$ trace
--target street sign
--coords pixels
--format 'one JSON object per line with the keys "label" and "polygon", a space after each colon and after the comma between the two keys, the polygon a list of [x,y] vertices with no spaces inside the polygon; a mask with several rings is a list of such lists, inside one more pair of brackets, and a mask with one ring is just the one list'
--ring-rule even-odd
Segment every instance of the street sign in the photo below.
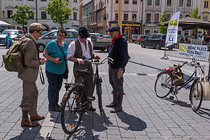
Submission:
{"label": "street sign", "polygon": [[181,44],[180,42],[179,47],[179,56],[181,56],[187,58],[193,58],[201,60],[207,60],[207,53],[208,55],[207,51],[208,47],[203,45],[199,45],[187,44]]}

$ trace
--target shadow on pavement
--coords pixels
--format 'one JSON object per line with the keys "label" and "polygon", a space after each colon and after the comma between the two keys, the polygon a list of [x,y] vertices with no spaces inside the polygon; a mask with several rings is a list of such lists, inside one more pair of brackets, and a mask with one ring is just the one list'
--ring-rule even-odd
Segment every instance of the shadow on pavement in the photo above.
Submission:
{"label": "shadow on pavement", "polygon": [[153,69],[160,70],[158,71],[163,71],[164,68],[162,69],[148,65],[141,63],[130,60],[129,61],[129,62],[135,64],[147,67]]}
{"label": "shadow on pavement", "polygon": [[200,116],[207,119],[210,119],[210,109],[202,108],[200,108],[196,113]]}
{"label": "shadow on pavement", "polygon": [[45,139],[41,136],[40,132],[39,132],[42,126],[38,126],[36,127],[25,127],[24,129],[19,135],[9,139],[12,140],[26,140],[38,138],[40,140]]}
{"label": "shadow on pavement", "polygon": [[118,112],[117,115],[122,122],[128,124],[126,125],[130,125],[126,128],[133,131],[142,131],[147,128],[147,127],[146,123],[142,120],[132,115],[125,113],[127,112],[122,111],[120,112]]}
{"label": "shadow on pavement", "polygon": [[181,101],[179,100],[177,101],[175,97],[173,100],[169,98],[164,99],[168,101],[169,101],[174,104],[171,105],[178,105],[183,107],[187,107],[190,108],[192,106],[186,102]]}

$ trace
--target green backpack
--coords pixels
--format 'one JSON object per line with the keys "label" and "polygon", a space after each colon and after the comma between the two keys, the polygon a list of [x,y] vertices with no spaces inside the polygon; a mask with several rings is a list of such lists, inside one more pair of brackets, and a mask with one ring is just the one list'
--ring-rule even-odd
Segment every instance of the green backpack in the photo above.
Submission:
{"label": "green backpack", "polygon": [[7,71],[16,72],[21,72],[24,68],[25,67],[24,62],[24,57],[22,49],[22,46],[20,42],[14,42],[10,48],[5,55],[1,55],[3,56],[3,60],[5,67],[5,68]]}

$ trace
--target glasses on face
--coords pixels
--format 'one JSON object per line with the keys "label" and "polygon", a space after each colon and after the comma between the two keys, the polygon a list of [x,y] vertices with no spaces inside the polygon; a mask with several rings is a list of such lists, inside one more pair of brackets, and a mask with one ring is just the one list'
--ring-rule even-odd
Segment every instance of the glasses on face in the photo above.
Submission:
{"label": "glasses on face", "polygon": [[58,36],[63,37],[65,37],[65,35],[58,34]]}

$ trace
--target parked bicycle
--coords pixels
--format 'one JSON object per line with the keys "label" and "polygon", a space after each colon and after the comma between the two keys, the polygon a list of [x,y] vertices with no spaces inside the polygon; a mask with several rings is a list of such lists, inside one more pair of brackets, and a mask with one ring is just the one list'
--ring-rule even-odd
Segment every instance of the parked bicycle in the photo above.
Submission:
{"label": "parked bicycle", "polygon": [[[202,102],[203,96],[203,89],[202,84],[199,78],[198,77],[198,70],[202,72],[200,73],[204,73],[203,69],[201,68],[205,66],[201,66],[199,62],[198,62],[194,59],[193,58],[191,62],[185,62],[181,65],[174,65],[174,66],[171,70],[167,71],[168,69],[164,71],[159,73],[155,82],[154,91],[155,89],[156,96],[160,98],[164,98],[168,96],[171,93],[170,99],[174,99],[174,95],[178,101],[176,94],[177,96],[178,92],[178,91],[188,84],[193,81],[192,86],[191,84],[189,99],[191,103],[191,106],[194,111],[196,111],[199,109]],[[176,71],[178,70],[176,69],[181,69],[186,63],[189,67],[190,66],[194,67],[194,71],[191,76],[180,85],[174,85],[173,82],[174,77],[173,72]],[[198,88],[199,87],[201,88]]]}
{"label": "parked bicycle", "polygon": [[[62,128],[66,134],[73,134],[77,129],[79,126],[81,122],[83,113],[85,113],[88,109],[92,101],[96,99],[91,96],[92,97],[87,97],[85,91],[86,76],[91,73],[86,69],[84,70],[76,70],[79,74],[79,78],[82,78],[82,82],[80,83],[65,83],[66,92],[65,93],[62,100],[61,105],[61,122]],[[102,96],[101,98],[102,90],[101,85],[102,81],[101,77],[99,75],[98,69],[98,65],[105,63],[105,59],[106,60],[110,58],[106,58],[102,61],[94,62],[95,61],[91,62],[95,65],[96,65],[96,71],[94,75],[94,84],[96,87],[96,92],[98,96],[99,104],[100,111],[103,111],[102,104]],[[87,61],[91,61],[89,60],[84,60]],[[94,92],[94,87],[93,90]]]}

